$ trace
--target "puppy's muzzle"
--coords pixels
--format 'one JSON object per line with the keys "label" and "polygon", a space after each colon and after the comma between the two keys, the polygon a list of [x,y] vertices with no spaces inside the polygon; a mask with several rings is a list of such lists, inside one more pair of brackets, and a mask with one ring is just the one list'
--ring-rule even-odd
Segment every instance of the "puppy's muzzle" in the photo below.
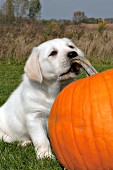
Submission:
{"label": "puppy's muzzle", "polygon": [[72,59],[78,56],[77,52],[73,51],[72,51],[68,53],[67,56],[68,58]]}
{"label": "puppy's muzzle", "polygon": [[[75,73],[77,76],[80,72],[81,65],[77,63],[73,63],[72,65],[71,63],[71,72],[75,72]],[[68,53],[67,56],[67,57],[71,59],[71,60],[77,57],[78,55],[78,53],[74,51],[72,51]]]}

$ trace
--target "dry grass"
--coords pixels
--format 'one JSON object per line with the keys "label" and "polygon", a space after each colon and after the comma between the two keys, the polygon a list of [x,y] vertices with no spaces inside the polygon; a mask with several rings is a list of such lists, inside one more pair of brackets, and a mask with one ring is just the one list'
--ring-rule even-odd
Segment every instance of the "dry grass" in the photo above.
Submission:
{"label": "dry grass", "polygon": [[33,47],[47,40],[54,38],[63,37],[67,37],[73,40],[74,43],[80,48],[84,51],[85,55],[89,58],[98,61],[96,60],[107,62],[113,62],[113,30],[112,32],[113,26],[108,24],[106,28],[103,32],[99,33],[98,30],[98,25],[89,24],[73,25],[72,23],[68,24],[64,22],[46,21],[34,22],[28,21],[19,24],[1,25],[0,26],[0,49],[1,47],[0,54],[0,60],[12,59],[25,60],[28,56],[30,53]]}

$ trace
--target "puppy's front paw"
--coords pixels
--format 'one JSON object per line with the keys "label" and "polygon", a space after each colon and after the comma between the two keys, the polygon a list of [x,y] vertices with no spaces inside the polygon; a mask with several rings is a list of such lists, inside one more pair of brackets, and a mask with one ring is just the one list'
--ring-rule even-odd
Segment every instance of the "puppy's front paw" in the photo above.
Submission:
{"label": "puppy's front paw", "polygon": [[32,143],[31,140],[25,140],[27,141],[23,141],[19,144],[23,147],[27,147],[26,146],[31,144]]}
{"label": "puppy's front paw", "polygon": [[53,159],[55,159],[55,157],[52,153],[51,149],[50,148],[46,148],[42,147],[38,149],[36,149],[36,151],[37,159],[41,159],[47,157]]}

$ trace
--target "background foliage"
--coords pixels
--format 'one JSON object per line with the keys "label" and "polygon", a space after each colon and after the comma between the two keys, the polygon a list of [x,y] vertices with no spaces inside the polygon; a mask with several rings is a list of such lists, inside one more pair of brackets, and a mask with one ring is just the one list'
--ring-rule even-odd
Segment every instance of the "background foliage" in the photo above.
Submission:
{"label": "background foliage", "polygon": [[72,39],[73,42],[80,48],[81,48],[87,57],[94,61],[95,60],[99,62],[104,62],[109,63],[113,62],[113,30],[113,25],[108,24],[106,25],[105,26],[104,22],[97,24],[79,24],[75,25],[70,21],[53,21],[55,20],[47,21],[43,20],[37,21],[35,21],[27,19],[21,19],[16,22],[11,24],[7,24],[5,23],[0,24],[0,38],[1,36],[0,46],[1,50],[0,51],[0,60],[7,60],[11,59],[20,60],[24,60],[28,57],[31,52],[31,51],[34,46],[38,46],[41,43],[50,39],[66,37]]}

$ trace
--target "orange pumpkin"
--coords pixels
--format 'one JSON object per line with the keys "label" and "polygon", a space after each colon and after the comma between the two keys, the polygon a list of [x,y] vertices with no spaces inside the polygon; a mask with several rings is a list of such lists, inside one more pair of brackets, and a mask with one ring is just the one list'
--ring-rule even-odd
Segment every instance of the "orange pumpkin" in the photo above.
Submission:
{"label": "orange pumpkin", "polygon": [[76,81],[67,86],[58,96],[55,101],[52,108],[49,119],[49,134],[51,143],[54,151],[57,157],[64,167],[70,170],[113,170],[113,69],[110,69],[101,73]]}

